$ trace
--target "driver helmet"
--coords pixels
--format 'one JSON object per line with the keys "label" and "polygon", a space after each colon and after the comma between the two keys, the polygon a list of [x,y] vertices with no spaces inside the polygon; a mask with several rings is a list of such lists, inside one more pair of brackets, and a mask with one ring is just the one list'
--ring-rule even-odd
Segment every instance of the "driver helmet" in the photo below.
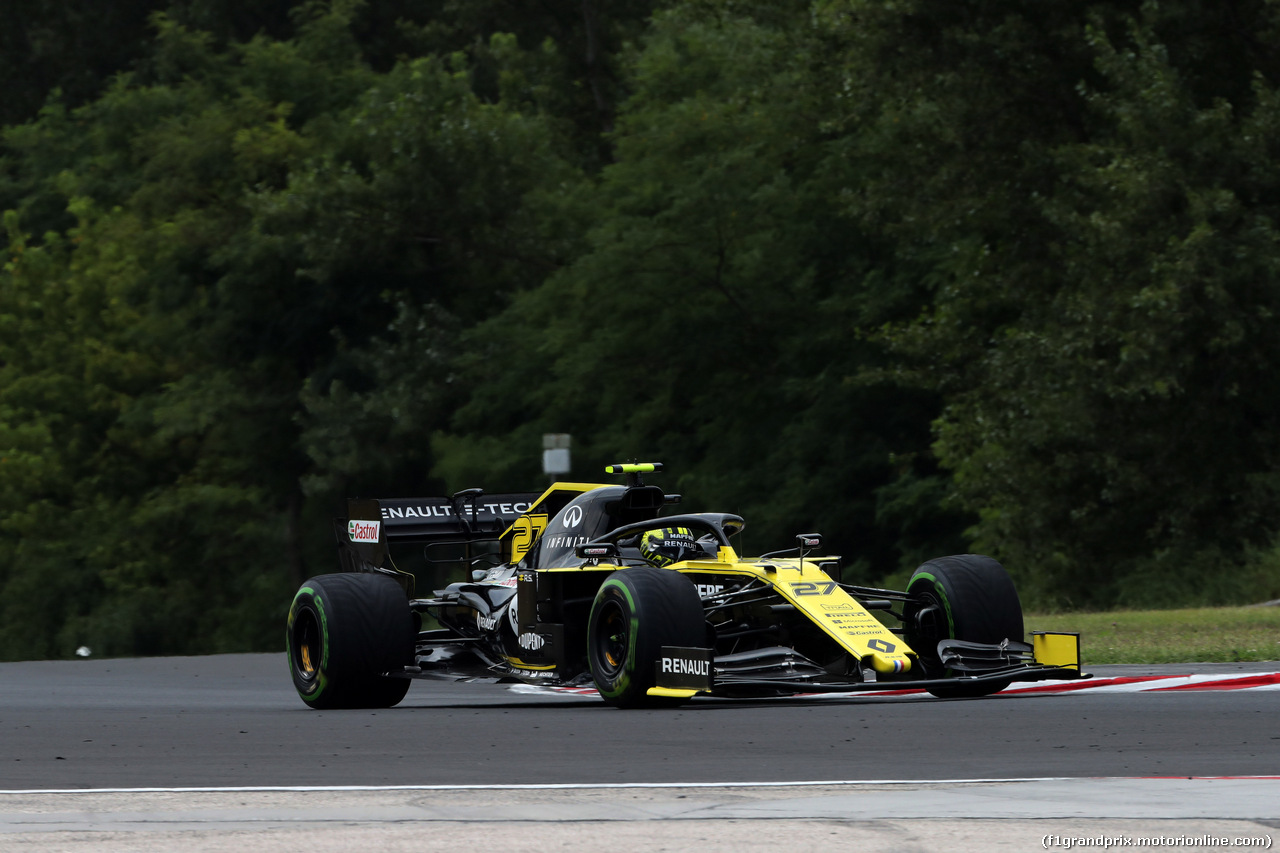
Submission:
{"label": "driver helmet", "polygon": [[673,527],[646,531],[642,536],[640,542],[640,551],[644,558],[656,566],[664,567],[702,554],[702,550],[691,531],[685,527]]}

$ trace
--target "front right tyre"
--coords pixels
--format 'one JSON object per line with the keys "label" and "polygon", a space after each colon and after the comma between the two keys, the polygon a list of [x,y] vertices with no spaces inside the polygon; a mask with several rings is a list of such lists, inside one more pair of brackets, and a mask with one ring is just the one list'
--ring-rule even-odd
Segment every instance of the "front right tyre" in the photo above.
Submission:
{"label": "front right tyre", "polygon": [[298,590],[290,608],[286,633],[288,662],[294,686],[305,704],[316,709],[359,708],[388,708],[400,702],[407,693],[410,678],[387,675],[412,663],[416,638],[415,624],[404,589],[392,578],[374,573],[342,573],[312,577]]}
{"label": "front right tyre", "polygon": [[[1021,642],[1024,635],[1023,613],[1016,588],[1002,565],[991,557],[973,554],[936,558],[921,565],[913,574],[907,589],[911,600],[904,615],[904,639],[919,656],[928,677],[939,678],[954,675],[943,667],[937,651],[938,641],[949,639],[995,645],[1006,639]],[[999,692],[1012,682],[1008,681],[961,683],[927,688],[930,693],[941,698],[972,698]]]}

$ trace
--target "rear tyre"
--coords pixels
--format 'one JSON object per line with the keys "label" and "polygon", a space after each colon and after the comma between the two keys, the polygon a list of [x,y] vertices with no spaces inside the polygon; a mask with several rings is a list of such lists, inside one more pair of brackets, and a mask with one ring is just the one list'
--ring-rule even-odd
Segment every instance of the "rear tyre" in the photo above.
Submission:
{"label": "rear tyre", "polygon": [[657,683],[655,667],[663,646],[704,647],[707,634],[701,600],[693,583],[679,572],[649,567],[634,567],[616,571],[609,575],[599,589],[592,605],[588,626],[588,655],[590,671],[602,698],[619,708],[668,707],[680,704],[686,700],[648,696],[647,691]]}
{"label": "rear tyre", "polygon": [[[954,639],[979,643],[999,643],[1006,639],[1022,642],[1024,634],[1022,609],[1014,584],[1001,564],[990,557],[970,554],[938,558],[922,564],[913,575],[906,589],[912,600],[904,615],[905,640],[918,654],[929,678],[940,678],[950,674],[942,665],[937,650],[939,640]],[[968,698],[989,695],[1008,687],[1012,680],[928,688],[930,693],[941,698]]]}
{"label": "rear tyre", "polygon": [[383,675],[412,663],[416,637],[415,623],[404,590],[393,578],[373,573],[340,573],[311,578],[297,591],[289,612],[287,632],[287,654],[292,679],[301,699],[314,709],[359,708],[386,708],[398,704],[406,695],[410,679]]}

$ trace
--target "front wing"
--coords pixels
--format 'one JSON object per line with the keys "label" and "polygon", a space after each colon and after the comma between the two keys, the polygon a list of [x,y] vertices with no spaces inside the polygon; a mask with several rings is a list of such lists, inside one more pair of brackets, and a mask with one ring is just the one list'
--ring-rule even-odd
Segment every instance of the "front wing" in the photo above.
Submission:
{"label": "front wing", "polygon": [[[802,693],[825,693],[916,689],[981,693],[981,687],[1047,680],[1074,680],[1092,677],[1080,670],[1078,634],[1034,632],[1032,644],[1008,641],[989,645],[950,640],[939,642],[939,655],[947,669],[946,676],[858,680],[836,676],[788,648],[779,647],[711,658],[710,650],[665,648],[656,666],[656,686],[649,692],[653,695],[690,697],[700,693],[726,697],[772,696]],[[691,681],[689,673],[696,670],[700,660],[709,661],[704,678]]]}

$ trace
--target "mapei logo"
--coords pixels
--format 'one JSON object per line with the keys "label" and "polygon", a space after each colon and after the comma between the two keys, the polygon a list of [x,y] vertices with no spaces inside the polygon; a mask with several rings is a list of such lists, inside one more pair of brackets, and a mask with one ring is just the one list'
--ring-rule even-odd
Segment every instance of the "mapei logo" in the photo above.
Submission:
{"label": "mapei logo", "polygon": [[562,526],[567,529],[575,528],[582,522],[583,516],[583,511],[581,507],[576,505],[568,507],[562,520]]}
{"label": "mapei logo", "polygon": [[357,543],[378,543],[380,536],[380,521],[354,520],[348,522],[348,532],[351,541]]}

